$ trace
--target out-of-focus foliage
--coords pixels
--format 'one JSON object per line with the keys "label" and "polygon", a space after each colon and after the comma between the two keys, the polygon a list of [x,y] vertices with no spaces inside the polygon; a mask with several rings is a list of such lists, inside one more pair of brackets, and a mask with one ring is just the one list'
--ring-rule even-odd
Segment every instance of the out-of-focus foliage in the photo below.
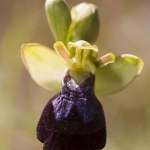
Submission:
{"label": "out-of-focus foliage", "polygon": [[[35,0],[30,1],[8,0],[1,0],[0,3],[0,144],[0,149],[5,150],[34,150],[32,149],[41,150],[43,145],[39,143],[35,135],[35,128],[43,107],[48,100],[55,93],[44,90],[34,83],[28,74],[22,63],[20,56],[20,46],[24,43],[40,43],[49,47],[52,47],[54,40],[48,25],[44,8],[45,1]],[[99,97],[103,105],[106,117],[107,129],[108,137],[106,146],[103,150],[135,150],[148,150],[150,146],[149,140],[150,140],[150,91],[150,82],[149,78],[150,74],[150,70],[149,59],[150,55],[149,51],[150,47],[150,17],[149,19],[150,8],[149,10],[150,0],[122,0],[118,1],[104,0],[88,0],[85,2],[91,2],[97,5],[99,11],[101,24],[100,29],[100,36],[95,44],[99,47],[99,56],[102,56],[107,53],[111,52],[116,55],[120,55],[124,53],[130,53],[143,58],[145,65],[142,73],[130,86],[121,92],[111,96],[103,97]],[[71,7],[81,2],[81,0],[69,0],[68,3]]]}

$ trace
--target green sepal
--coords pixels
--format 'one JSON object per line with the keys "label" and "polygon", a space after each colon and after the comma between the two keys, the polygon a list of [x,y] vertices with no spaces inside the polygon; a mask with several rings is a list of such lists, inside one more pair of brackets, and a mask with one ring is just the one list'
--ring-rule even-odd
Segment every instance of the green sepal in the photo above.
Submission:
{"label": "green sepal", "polygon": [[65,64],[54,51],[47,47],[43,45],[35,43],[30,43],[32,44],[26,44],[22,45],[21,50],[21,52],[22,60],[26,68],[31,76],[35,82],[44,88],[45,88],[49,90],[60,90],[61,86],[61,82],[64,75],[65,65]]}
{"label": "green sepal", "polygon": [[133,55],[125,54],[115,58],[115,62],[102,67],[97,68],[96,73],[96,79],[95,86],[95,90],[98,95],[108,95],[113,94],[120,91],[130,84],[140,73],[142,69],[144,64],[143,60]]}
{"label": "green sepal", "polygon": [[71,17],[70,11],[65,1],[61,0],[46,0],[45,7],[47,17],[48,21],[49,24],[54,37],[56,41],[62,41],[65,45],[66,43],[66,41],[68,30],[72,20]]}

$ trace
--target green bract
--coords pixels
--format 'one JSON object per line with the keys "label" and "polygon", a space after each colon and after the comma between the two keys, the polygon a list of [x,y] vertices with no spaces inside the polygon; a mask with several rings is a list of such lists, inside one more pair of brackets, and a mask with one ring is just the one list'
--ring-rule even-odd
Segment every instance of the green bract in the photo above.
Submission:
{"label": "green bract", "polygon": [[[95,90],[97,94],[102,95],[107,95],[115,93],[121,90],[131,83],[135,78],[141,71],[144,65],[143,60],[133,55],[125,54],[115,58],[115,56],[111,53],[105,55],[100,58],[97,58],[98,52],[98,47],[94,45],[90,45],[87,41],[69,42],[67,49],[62,42],[59,41],[54,44],[54,47],[57,53],[50,49],[42,45],[38,44],[27,44],[22,46],[21,50],[22,58],[23,62],[33,79],[41,86],[47,89],[52,90],[58,90],[60,87],[62,79],[66,70],[70,70],[70,75],[75,79],[79,81],[83,79],[86,72],[91,72],[96,75]],[[61,56],[61,60],[59,56]]]}
{"label": "green bract", "polygon": [[70,41],[74,42],[80,40],[85,40],[91,43],[95,42],[99,34],[99,19],[97,10],[96,6],[92,4],[82,3],[72,8],[71,11],[69,9],[65,1],[61,0],[46,0],[45,7],[48,20],[51,30],[56,41],[62,41],[66,46]]}

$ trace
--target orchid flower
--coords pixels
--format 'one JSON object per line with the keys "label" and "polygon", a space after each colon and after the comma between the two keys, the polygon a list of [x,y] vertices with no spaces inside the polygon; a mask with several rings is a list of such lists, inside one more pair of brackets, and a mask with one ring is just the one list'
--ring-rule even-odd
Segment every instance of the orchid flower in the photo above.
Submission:
{"label": "orchid flower", "polygon": [[98,47],[89,43],[94,43],[98,36],[99,26],[99,21],[97,7],[92,4],[82,3],[74,7],[70,10],[65,1],[61,0],[47,0],[45,5],[48,21],[54,37],[57,42],[53,44],[55,51],[43,45],[36,43],[24,44],[21,48],[21,52],[22,60],[26,68],[33,79],[37,84],[48,90],[52,90],[59,91],[54,97],[50,98],[43,111],[37,126],[37,137],[43,144],[44,142],[43,150],[96,150],[104,148],[106,141],[106,127],[105,118],[102,106],[96,95],[109,95],[120,91],[130,84],[141,72],[144,64],[142,59],[136,56],[129,54],[125,54],[116,57],[113,53],[109,53],[101,57],[98,56]]}

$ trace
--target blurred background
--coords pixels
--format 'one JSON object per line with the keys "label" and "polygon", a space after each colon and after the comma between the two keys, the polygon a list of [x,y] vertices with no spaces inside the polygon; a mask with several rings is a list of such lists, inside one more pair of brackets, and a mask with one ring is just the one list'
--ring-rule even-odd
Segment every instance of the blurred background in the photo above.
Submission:
{"label": "blurred background", "polygon": [[[0,0],[0,150],[42,150],[42,145],[36,138],[36,134],[35,129],[43,107],[50,97],[56,93],[48,91],[38,86],[30,77],[21,60],[20,53],[20,46],[25,43],[40,43],[49,47],[53,47],[54,40],[47,22],[46,16],[44,8],[45,0]],[[150,4],[150,0],[86,0],[86,2],[94,3],[99,8],[100,22],[100,34],[96,44],[99,48],[99,54],[100,56],[110,52],[118,55],[127,53],[136,55],[144,60],[145,64],[143,71],[125,90],[113,95],[99,98],[104,108],[107,126],[107,143],[104,150],[149,150],[150,144],[150,78],[150,51]],[[82,2],[81,0],[67,0],[68,4],[70,8],[75,5]]]}

